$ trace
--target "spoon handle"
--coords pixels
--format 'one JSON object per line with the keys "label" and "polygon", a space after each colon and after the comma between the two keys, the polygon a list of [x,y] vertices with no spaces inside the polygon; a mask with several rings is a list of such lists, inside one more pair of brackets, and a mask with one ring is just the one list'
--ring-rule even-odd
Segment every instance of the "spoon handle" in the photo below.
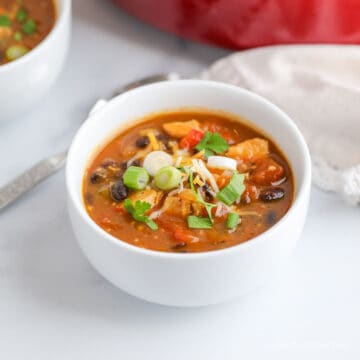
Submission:
{"label": "spoon handle", "polygon": [[[66,152],[49,157],[39,162],[3,187],[0,187],[0,210],[1,210],[12,203],[22,195],[31,189],[37,184],[59,170],[64,165],[66,160],[67,152]],[[113,95],[114,96],[143,85],[162,81],[166,81],[179,79],[179,75],[175,73],[169,73],[167,74],[162,74],[150,76],[128,84],[117,90]],[[92,110],[95,111],[94,107]]]}
{"label": "spoon handle", "polygon": [[4,208],[8,205],[13,202],[22,195],[26,192],[31,189],[37,184],[61,168],[65,164],[67,152],[63,152],[63,153],[52,156],[39,162],[6,185],[0,189],[0,210]]}

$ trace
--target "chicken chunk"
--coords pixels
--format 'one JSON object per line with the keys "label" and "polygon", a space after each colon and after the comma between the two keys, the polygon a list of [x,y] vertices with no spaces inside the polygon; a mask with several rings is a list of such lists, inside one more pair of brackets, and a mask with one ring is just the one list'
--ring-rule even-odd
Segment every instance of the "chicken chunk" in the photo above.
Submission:
{"label": "chicken chunk", "polygon": [[186,121],[180,122],[182,121],[176,122],[171,122],[165,123],[163,124],[163,128],[169,135],[177,138],[181,138],[185,136],[193,129],[199,129],[199,123],[197,120],[193,119],[193,120]]}
{"label": "chicken chunk", "polygon": [[152,189],[146,189],[141,191],[137,191],[131,194],[129,197],[132,201],[132,202],[136,202],[138,200],[144,202],[146,202],[150,204],[152,208],[159,204],[161,200],[163,194],[161,191],[157,191]]}
{"label": "chicken chunk", "polygon": [[252,160],[252,161],[260,159],[268,155],[269,151],[268,141],[260,138],[254,138],[242,142],[235,145],[231,146],[226,154],[226,156],[243,160]]}
{"label": "chicken chunk", "polygon": [[259,185],[270,185],[280,180],[285,176],[285,172],[284,168],[273,159],[271,157],[260,162],[254,171],[252,172],[250,177],[253,182]]}
{"label": "chicken chunk", "polygon": [[174,216],[184,218],[191,214],[198,216],[203,215],[205,211],[205,209],[203,205],[197,202],[194,202],[187,199],[182,198],[178,196],[168,196],[165,200],[164,204],[162,209],[164,213]]}

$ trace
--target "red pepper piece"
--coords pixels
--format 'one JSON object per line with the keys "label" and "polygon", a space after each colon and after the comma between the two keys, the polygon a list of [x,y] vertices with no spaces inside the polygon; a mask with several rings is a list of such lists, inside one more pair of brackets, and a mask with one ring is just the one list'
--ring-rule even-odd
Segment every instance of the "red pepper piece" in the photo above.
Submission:
{"label": "red pepper piece", "polygon": [[202,139],[204,135],[204,132],[200,130],[194,129],[192,129],[187,135],[180,140],[180,148],[186,148],[191,149],[195,147]]}

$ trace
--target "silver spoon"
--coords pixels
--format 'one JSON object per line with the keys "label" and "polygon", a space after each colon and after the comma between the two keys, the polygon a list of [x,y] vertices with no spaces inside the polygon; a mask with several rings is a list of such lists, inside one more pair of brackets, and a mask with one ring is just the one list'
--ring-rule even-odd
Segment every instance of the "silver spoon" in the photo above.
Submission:
{"label": "silver spoon", "polygon": [[[67,151],[49,157],[39,162],[2,187],[0,187],[0,210],[11,204],[26,192],[42,181],[62,168],[66,161]],[[174,73],[169,73],[167,74],[161,74],[148,77],[132,82],[122,87],[114,92],[113,96],[115,96],[137,87],[152,83],[163,81],[175,80],[180,78],[178,74]]]}

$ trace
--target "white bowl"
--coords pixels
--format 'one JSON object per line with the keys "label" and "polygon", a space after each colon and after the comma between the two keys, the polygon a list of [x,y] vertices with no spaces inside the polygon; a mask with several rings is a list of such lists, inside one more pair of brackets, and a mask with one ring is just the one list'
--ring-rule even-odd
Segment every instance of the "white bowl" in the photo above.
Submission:
{"label": "white bowl", "polygon": [[46,38],[27,54],[17,60],[1,65],[0,66],[0,122],[5,121],[22,114],[45,95],[58,76],[63,66],[69,44],[71,25],[71,0],[57,0],[58,14],[55,25]]}
{"label": "white bowl", "polygon": [[[119,96],[89,117],[78,132],[69,151],[66,174],[70,218],[81,248],[93,266],[109,281],[126,292],[151,302],[176,306],[197,306],[222,302],[240,295],[256,287],[274,274],[291,254],[302,230],[308,206],[311,173],[309,152],[302,136],[290,118],[278,108],[266,100],[252,93],[230,85],[198,80],[181,80],[150,85],[133,90]],[[160,252],[139,248],[115,238],[100,228],[88,215],[84,207],[82,196],[82,184],[84,171],[99,145],[116,135],[121,129],[129,126],[134,121],[152,112],[186,107],[200,107],[213,110],[221,110],[244,117],[274,139],[287,156],[293,169],[296,186],[294,202],[286,215],[270,229],[250,241],[226,249],[210,252],[181,254]]]}

